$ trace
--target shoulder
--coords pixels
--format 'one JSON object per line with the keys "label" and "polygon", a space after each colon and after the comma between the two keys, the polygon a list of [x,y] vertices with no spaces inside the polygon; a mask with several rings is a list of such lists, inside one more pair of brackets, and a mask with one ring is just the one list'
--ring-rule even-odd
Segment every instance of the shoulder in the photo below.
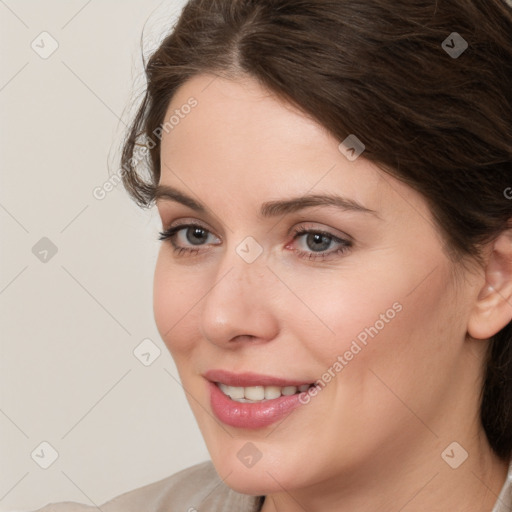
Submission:
{"label": "shoulder", "polygon": [[[171,476],[136,489],[122,494],[101,505],[101,511],[106,512],[139,512],[143,510],[147,512],[197,512],[199,508],[213,512],[224,512],[235,510],[242,512],[255,512],[257,499],[251,496],[239,494],[225,485],[219,477],[211,461],[207,461],[187,468]],[[90,512],[98,507],[68,502],[49,504],[35,512]]]}
{"label": "shoulder", "polygon": [[492,512],[512,512],[512,459],[511,457],[507,478],[501,491],[498,497],[498,499],[494,507]]}
{"label": "shoulder", "polygon": [[211,461],[207,461],[185,469],[169,477],[123,494],[106,503],[101,507],[104,512],[132,512],[143,510],[154,512],[173,512],[174,510],[186,512],[193,512],[203,502],[213,494],[220,500],[227,499],[233,491],[226,486],[219,477]]}

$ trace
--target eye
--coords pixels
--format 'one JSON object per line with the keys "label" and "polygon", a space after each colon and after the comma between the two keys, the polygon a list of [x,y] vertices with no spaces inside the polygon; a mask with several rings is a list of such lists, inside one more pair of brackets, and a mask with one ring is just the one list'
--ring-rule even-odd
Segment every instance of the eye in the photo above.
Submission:
{"label": "eye", "polygon": [[190,244],[193,246],[200,246],[208,242],[209,235],[213,237],[209,230],[198,224],[191,223],[174,226],[160,233],[158,239],[162,241],[169,240],[174,250],[174,252],[180,255],[184,253],[195,253],[199,252],[199,248],[195,249],[188,247],[183,247],[183,244]]}
{"label": "eye", "polygon": [[[352,241],[340,238],[327,231],[311,229],[303,227],[294,230],[294,241],[298,239],[303,238],[305,250],[300,249],[295,251],[299,257],[311,260],[315,260],[319,259],[323,260],[334,255],[340,255],[349,250],[352,246]],[[338,247],[324,253],[334,242]],[[289,244],[286,248],[290,247]]]}
{"label": "eye", "polygon": [[[303,238],[303,249],[293,249],[298,257],[311,260],[324,259],[338,254],[342,254],[349,250],[352,246],[352,241],[340,238],[329,232],[316,229],[308,229],[301,227],[293,231],[293,243],[298,239]],[[192,254],[196,254],[200,252],[200,247],[208,243],[212,243],[209,237],[215,238],[213,234],[207,229],[200,224],[192,223],[174,226],[164,231],[159,233],[159,240],[163,241],[169,240],[174,251],[177,255]],[[333,249],[327,251],[333,244],[338,246]],[[291,243],[284,248],[291,248]]]}

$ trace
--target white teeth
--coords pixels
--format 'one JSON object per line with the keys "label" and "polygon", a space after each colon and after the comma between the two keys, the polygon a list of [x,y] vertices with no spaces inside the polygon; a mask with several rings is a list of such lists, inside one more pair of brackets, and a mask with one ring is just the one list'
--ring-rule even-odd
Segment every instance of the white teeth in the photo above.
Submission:
{"label": "white teeth", "polygon": [[244,398],[244,388],[224,385],[222,383],[222,386],[224,386],[223,392],[229,396],[234,399],[240,399]]}
{"label": "white teeth", "polygon": [[279,398],[281,395],[281,388],[277,386],[265,386],[265,399],[272,399]]}
{"label": "white teeth", "polygon": [[295,394],[297,391],[297,387],[295,386],[285,386],[287,387],[283,387],[281,392],[282,392],[283,395],[287,396]]}
{"label": "white teeth", "polygon": [[228,386],[224,384],[219,382],[220,383],[217,383],[218,386],[224,394],[228,394],[228,392],[229,386]]}
{"label": "white teeth", "polygon": [[244,395],[246,399],[257,401],[262,400],[265,398],[265,391],[263,386],[250,386],[252,387],[240,388],[244,390]]}
{"label": "white teeth", "polygon": [[244,402],[258,402],[258,401],[275,399],[281,396],[289,396],[299,392],[306,391],[311,386],[307,384],[299,386],[286,386],[282,387],[276,386],[253,386],[245,387],[229,386],[222,383],[218,383],[218,386],[221,391],[235,401]]}

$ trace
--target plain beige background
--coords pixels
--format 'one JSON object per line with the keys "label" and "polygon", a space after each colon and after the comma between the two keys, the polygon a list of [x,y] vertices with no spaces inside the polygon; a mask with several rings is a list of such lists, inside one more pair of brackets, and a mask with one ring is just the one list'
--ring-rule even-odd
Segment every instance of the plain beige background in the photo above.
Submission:
{"label": "plain beige background", "polygon": [[155,327],[152,306],[152,279],[158,244],[157,212],[138,209],[121,186],[103,186],[117,170],[116,160],[124,129],[142,86],[141,36],[144,27],[143,47],[148,54],[171,28],[185,2],[181,0],[46,0],[0,0],[1,65],[0,70],[0,168],[0,312],[0,511],[32,510],[50,502],[68,500],[97,505],[119,494],[160,479],[209,457],[177,377],[176,369]]}

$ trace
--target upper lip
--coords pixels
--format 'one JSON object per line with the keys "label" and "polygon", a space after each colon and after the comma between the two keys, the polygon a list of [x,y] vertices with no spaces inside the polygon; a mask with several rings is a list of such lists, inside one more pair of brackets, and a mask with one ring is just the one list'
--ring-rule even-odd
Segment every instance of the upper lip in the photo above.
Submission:
{"label": "upper lip", "polygon": [[266,375],[258,374],[250,372],[236,373],[225,370],[217,369],[213,369],[205,372],[203,376],[211,382],[219,382],[230,386],[239,387],[262,386],[276,386],[280,387],[293,386],[299,387],[299,386],[312,383],[312,381],[288,379]]}

